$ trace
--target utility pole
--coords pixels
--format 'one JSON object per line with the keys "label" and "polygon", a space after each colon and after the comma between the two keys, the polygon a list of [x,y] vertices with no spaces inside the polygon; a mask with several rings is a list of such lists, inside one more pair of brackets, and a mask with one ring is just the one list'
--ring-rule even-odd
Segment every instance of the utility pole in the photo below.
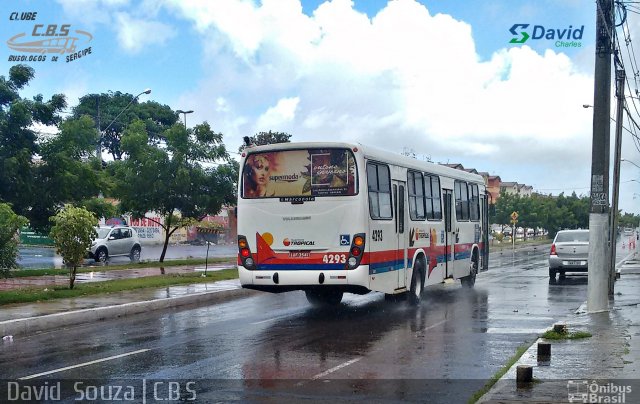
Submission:
{"label": "utility pole", "polygon": [[620,181],[621,148],[622,136],[622,124],[625,100],[624,97],[625,71],[619,68],[616,72],[616,91],[617,103],[614,164],[613,181],[613,193],[610,217],[610,272],[608,292],[608,296],[613,296],[616,276],[615,264],[616,258],[616,239],[618,223],[617,219]]}
{"label": "utility pole", "polygon": [[607,240],[609,236],[609,194],[610,113],[611,57],[613,44],[614,4],[612,0],[597,0],[596,47],[594,82],[594,98],[592,154],[589,230],[588,284],[587,308],[589,312],[595,312],[608,310],[609,259]]}

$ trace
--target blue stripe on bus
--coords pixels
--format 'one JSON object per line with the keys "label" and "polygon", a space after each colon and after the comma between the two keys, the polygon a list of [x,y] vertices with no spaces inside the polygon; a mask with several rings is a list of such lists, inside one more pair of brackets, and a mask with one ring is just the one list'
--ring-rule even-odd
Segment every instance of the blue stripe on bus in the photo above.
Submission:
{"label": "blue stripe on bus", "polygon": [[257,270],[345,270],[345,264],[259,264]]}
{"label": "blue stripe on bus", "polygon": [[[377,274],[404,269],[404,260],[402,259],[400,260],[389,261],[374,263],[369,263],[369,274]],[[408,259],[407,267],[412,267],[412,259]]]}
{"label": "blue stripe on bus", "polygon": [[471,257],[471,252],[470,250],[468,251],[460,252],[456,252],[455,255],[454,259],[457,260],[466,259]]}
{"label": "blue stripe on bus", "polygon": [[[257,270],[345,270],[345,264],[262,264],[258,266]],[[404,259],[390,261],[371,263],[369,265],[369,274],[377,274],[399,270],[404,268]],[[463,260],[471,257],[471,251],[455,252],[455,260]],[[445,262],[445,254],[437,255],[437,263],[440,264]],[[407,268],[412,268],[412,260],[408,259]]]}

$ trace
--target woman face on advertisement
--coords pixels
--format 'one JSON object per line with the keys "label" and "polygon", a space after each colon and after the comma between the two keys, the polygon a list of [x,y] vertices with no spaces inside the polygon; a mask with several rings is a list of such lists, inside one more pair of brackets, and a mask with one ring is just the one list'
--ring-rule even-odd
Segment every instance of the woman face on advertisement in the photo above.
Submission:
{"label": "woman face on advertisement", "polygon": [[269,175],[270,165],[268,159],[262,156],[258,156],[254,159],[253,166],[253,170],[252,176],[254,181],[257,185],[261,185],[263,186],[267,184],[269,180]]}

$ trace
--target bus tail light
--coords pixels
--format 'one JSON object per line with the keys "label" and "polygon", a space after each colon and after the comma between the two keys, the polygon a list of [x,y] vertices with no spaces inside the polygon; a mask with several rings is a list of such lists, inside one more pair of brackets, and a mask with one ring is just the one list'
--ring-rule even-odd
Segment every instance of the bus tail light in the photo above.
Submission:
{"label": "bus tail light", "polygon": [[365,245],[365,233],[360,233],[355,235],[354,235],[349,253],[349,257],[347,261],[346,269],[354,269],[359,266],[362,258]]}
{"label": "bus tail light", "polygon": [[238,235],[238,239],[239,257],[242,264],[247,270],[252,270],[256,269],[255,262],[252,256],[248,242],[245,236],[241,235]]}

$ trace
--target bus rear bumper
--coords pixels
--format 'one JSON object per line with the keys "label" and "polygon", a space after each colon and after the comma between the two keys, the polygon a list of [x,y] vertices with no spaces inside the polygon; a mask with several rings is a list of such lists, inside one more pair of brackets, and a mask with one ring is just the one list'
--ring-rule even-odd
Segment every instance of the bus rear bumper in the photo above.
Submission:
{"label": "bus rear bumper", "polygon": [[242,266],[238,268],[241,284],[244,288],[277,293],[298,290],[332,289],[350,293],[364,294],[369,292],[369,272],[368,265],[363,265],[353,270],[282,270],[278,271],[268,270],[248,270]]}

